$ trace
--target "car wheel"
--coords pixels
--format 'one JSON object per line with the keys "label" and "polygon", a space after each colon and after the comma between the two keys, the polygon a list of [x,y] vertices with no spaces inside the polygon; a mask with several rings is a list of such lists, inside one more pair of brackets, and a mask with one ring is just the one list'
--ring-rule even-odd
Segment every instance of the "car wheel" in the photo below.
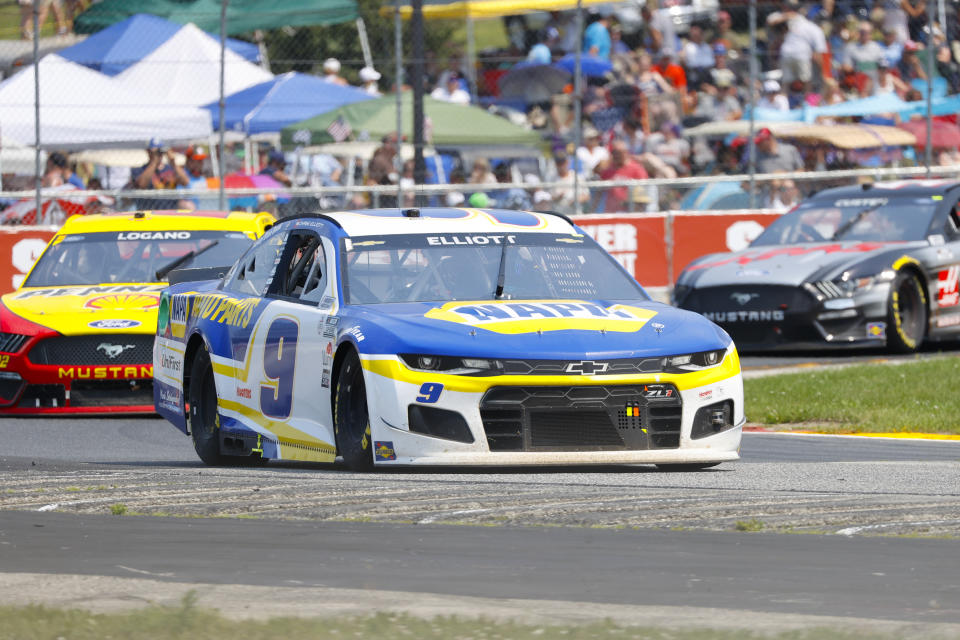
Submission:
{"label": "car wheel", "polygon": [[718,466],[721,462],[714,462],[710,463],[683,463],[661,464],[655,464],[659,471],[673,472],[695,471]]}
{"label": "car wheel", "polygon": [[372,447],[369,416],[362,368],[358,354],[351,349],[343,361],[338,377],[335,395],[334,413],[335,438],[338,451],[349,468],[357,471],[368,470],[373,467]]}
{"label": "car wheel", "polygon": [[225,464],[225,457],[220,453],[219,432],[219,416],[217,410],[217,396],[211,359],[206,348],[201,346],[194,358],[191,367],[191,375],[188,393],[190,430],[195,449],[199,457],[205,464],[214,466]]}
{"label": "car wheel", "polygon": [[888,325],[887,334],[888,347],[894,352],[905,353],[915,351],[923,341],[927,323],[927,299],[922,283],[913,272],[903,271],[898,273],[893,281],[888,302],[887,321]]}

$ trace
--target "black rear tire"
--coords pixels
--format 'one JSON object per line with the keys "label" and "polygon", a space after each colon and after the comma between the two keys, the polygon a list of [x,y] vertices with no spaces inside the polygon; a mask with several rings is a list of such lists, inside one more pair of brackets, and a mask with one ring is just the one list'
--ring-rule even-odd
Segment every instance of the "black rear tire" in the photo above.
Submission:
{"label": "black rear tire", "polygon": [[351,470],[364,471],[373,469],[373,448],[371,440],[370,423],[362,368],[358,354],[351,349],[344,359],[338,377],[335,395],[334,413],[335,438],[338,451],[345,463]]}
{"label": "black rear tire", "polygon": [[677,472],[696,471],[713,467],[718,466],[721,462],[713,462],[709,463],[682,463],[656,464],[658,470],[666,472]]}
{"label": "black rear tire", "polygon": [[217,409],[217,395],[211,359],[206,348],[202,346],[195,355],[191,367],[191,374],[188,392],[190,430],[195,449],[200,459],[207,465],[218,466],[226,464],[226,457],[220,453],[219,430],[219,417]]}
{"label": "black rear tire", "polygon": [[894,278],[888,300],[887,327],[887,343],[889,350],[898,353],[908,353],[916,351],[922,343],[926,332],[928,315],[927,298],[922,284],[915,273],[908,271],[900,271]]}

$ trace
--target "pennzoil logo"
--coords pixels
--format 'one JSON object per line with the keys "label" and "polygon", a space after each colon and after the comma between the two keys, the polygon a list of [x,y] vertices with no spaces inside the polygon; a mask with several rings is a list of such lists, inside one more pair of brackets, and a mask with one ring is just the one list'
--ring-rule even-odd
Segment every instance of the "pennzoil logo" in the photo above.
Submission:
{"label": "pennzoil logo", "polygon": [[203,294],[195,297],[192,304],[184,312],[191,318],[197,318],[208,319],[225,325],[246,328],[251,320],[255,308],[259,302],[258,298],[237,299],[229,297],[223,294]]}
{"label": "pennzoil logo", "polygon": [[124,293],[99,296],[90,299],[83,305],[87,308],[96,309],[152,309],[159,306],[159,296],[150,294],[136,293]]}
{"label": "pennzoil logo", "polygon": [[457,302],[447,303],[426,313],[424,317],[478,327],[502,334],[515,334],[542,331],[575,330],[599,330],[623,332],[637,332],[657,313],[644,308],[618,304],[607,307],[594,303],[576,300],[550,300],[545,301],[511,302],[485,301],[481,302]]}

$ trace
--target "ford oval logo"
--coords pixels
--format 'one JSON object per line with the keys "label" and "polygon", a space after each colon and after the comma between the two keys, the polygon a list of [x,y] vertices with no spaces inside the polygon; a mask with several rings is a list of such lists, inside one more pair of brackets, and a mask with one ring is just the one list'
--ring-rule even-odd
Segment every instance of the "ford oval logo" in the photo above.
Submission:
{"label": "ford oval logo", "polygon": [[88,323],[89,327],[97,329],[124,329],[133,328],[141,325],[140,321],[125,319],[106,319],[102,320],[99,320]]}

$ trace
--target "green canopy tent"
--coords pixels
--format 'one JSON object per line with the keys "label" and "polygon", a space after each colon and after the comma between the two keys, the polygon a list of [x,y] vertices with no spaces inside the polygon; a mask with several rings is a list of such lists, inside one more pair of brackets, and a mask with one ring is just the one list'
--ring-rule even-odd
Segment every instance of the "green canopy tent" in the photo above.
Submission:
{"label": "green canopy tent", "polygon": [[[517,146],[538,147],[544,142],[540,134],[517,125],[477,107],[453,104],[424,97],[425,128],[427,144],[437,147],[453,147],[477,145],[488,146]],[[281,135],[282,144],[287,147],[323,144],[336,141],[327,129],[340,119],[352,130],[354,138],[378,140],[397,131],[397,102],[395,94],[376,99],[354,103],[285,127]],[[401,112],[404,116],[406,131],[412,131],[412,92],[405,92],[402,96]]]}
{"label": "green canopy tent", "polygon": [[[294,26],[331,25],[357,20],[359,14],[356,0],[285,0],[281,3],[274,0],[230,0],[227,5],[227,34],[232,35],[250,32],[255,30]],[[76,18],[73,29],[78,33],[93,33],[138,13],[153,14],[181,24],[194,23],[202,30],[213,33],[220,33],[221,0],[104,0],[91,6]]]}

